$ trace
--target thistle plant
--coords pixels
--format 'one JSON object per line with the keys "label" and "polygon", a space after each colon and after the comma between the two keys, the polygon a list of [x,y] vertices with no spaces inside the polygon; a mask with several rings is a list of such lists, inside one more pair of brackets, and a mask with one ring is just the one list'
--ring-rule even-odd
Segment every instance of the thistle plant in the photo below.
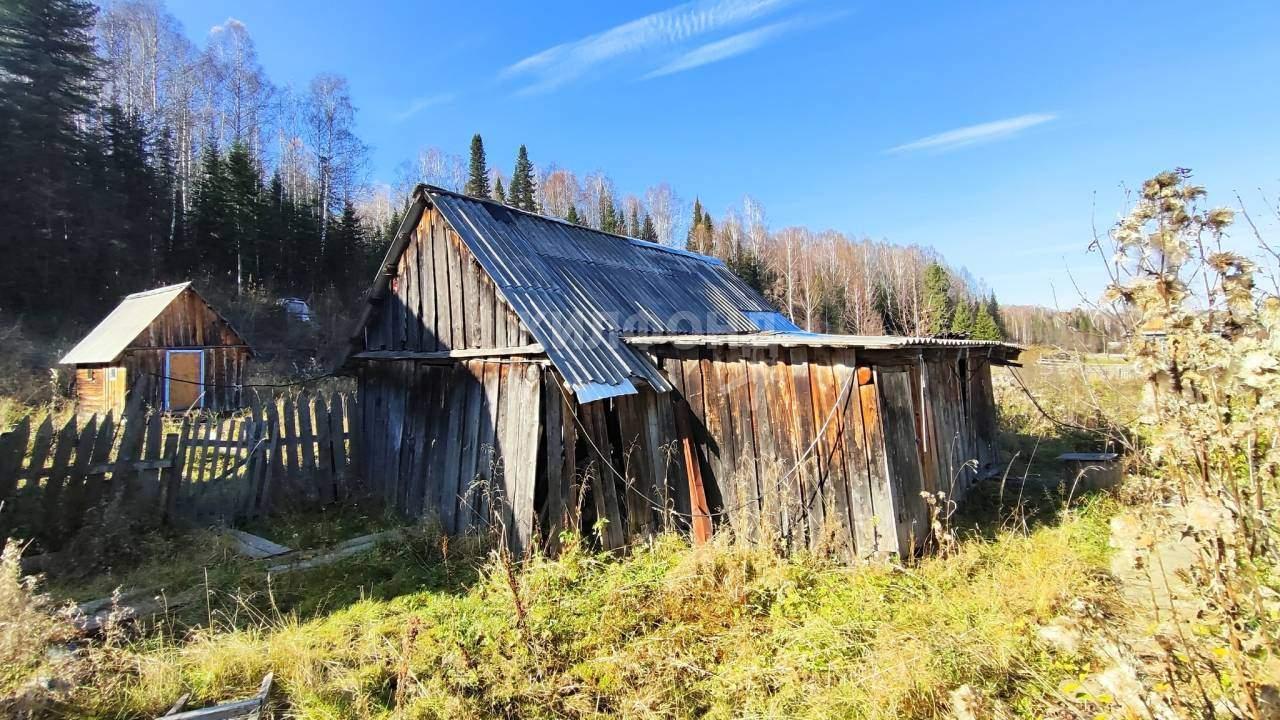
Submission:
{"label": "thistle plant", "polygon": [[[1177,529],[1193,540],[1197,555],[1189,580],[1202,609],[1195,618],[1175,618],[1165,683],[1158,686],[1171,703],[1192,715],[1265,717],[1279,671],[1274,658],[1280,636],[1276,601],[1277,521],[1280,487],[1280,299],[1254,285],[1255,261],[1224,248],[1235,213],[1227,208],[1200,209],[1206,191],[1190,183],[1188,170],[1162,173],[1144,183],[1133,207],[1108,234],[1115,251],[1108,266],[1113,280],[1104,297],[1135,320],[1129,356],[1148,378],[1148,394],[1134,431],[1140,439],[1136,486],[1149,503],[1174,505],[1173,512],[1145,514],[1165,536]],[[1156,618],[1170,608],[1154,608]]]}

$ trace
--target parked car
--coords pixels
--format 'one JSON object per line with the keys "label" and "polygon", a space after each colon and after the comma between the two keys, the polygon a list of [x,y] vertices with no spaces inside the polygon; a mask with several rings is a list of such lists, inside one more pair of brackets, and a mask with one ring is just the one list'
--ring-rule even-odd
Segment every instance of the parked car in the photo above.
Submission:
{"label": "parked car", "polygon": [[312,312],[308,304],[303,299],[295,297],[286,297],[278,299],[277,304],[285,310],[289,317],[296,319],[302,322],[311,322],[313,318]]}

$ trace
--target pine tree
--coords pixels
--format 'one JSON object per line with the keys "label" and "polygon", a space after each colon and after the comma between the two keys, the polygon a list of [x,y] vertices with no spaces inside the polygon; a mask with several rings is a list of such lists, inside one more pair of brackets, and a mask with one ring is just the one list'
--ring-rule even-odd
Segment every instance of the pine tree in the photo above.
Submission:
{"label": "pine tree", "polygon": [[951,281],[947,271],[940,263],[934,262],[926,270],[924,278],[923,313],[923,327],[919,329],[929,336],[943,336],[950,330],[953,310],[951,296]]}
{"label": "pine tree", "polygon": [[986,301],[985,307],[986,311],[992,318],[999,332],[1001,340],[1008,335],[1004,322],[1004,319],[994,292],[992,290]]}
{"label": "pine tree", "polygon": [[237,295],[242,292],[247,277],[263,278],[262,269],[260,264],[258,234],[261,221],[261,176],[246,145],[237,142],[233,144],[226,158],[226,188],[227,232],[228,251],[234,258],[234,273]]}
{"label": "pine tree", "polygon": [[579,215],[574,204],[570,203],[568,211],[565,217],[565,220],[570,223],[576,225],[581,225],[581,223]]}
{"label": "pine tree", "polygon": [[98,221],[88,204],[91,161],[102,161],[104,154],[90,151],[84,120],[98,94],[93,30],[96,7],[86,0],[6,0],[0,4],[0,157],[3,163],[0,180],[0,255],[6,259],[0,268],[0,307],[17,312],[44,306],[43,289],[67,285],[87,288],[76,295],[86,312],[96,312],[106,269],[94,265],[93,248],[102,240],[91,232]]}
{"label": "pine tree", "polygon": [[493,192],[493,199],[501,203],[506,204],[508,202],[506,194],[503,187],[501,177],[497,177],[495,181]]}
{"label": "pine tree", "polygon": [[970,305],[967,301],[961,301],[955,308],[951,322],[949,334],[954,337],[961,338],[969,338],[973,337],[975,329],[975,321],[974,312]]}
{"label": "pine tree", "polygon": [[696,234],[703,221],[703,210],[700,202],[700,198],[695,197],[693,208],[691,223],[686,238],[686,248],[696,252],[697,241]]}
{"label": "pine tree", "polygon": [[184,274],[190,274],[199,269],[211,275],[219,275],[231,269],[232,260],[226,251],[229,245],[228,178],[225,165],[216,145],[210,144],[202,151],[199,176],[196,182],[189,222],[191,233],[191,246],[185,249],[185,256],[181,262]]}
{"label": "pine tree", "polygon": [[511,203],[514,207],[531,212],[536,212],[538,208],[535,199],[536,182],[533,175],[533,167],[528,157],[526,146],[522,144],[519,148],[510,186],[510,193]]}
{"label": "pine tree", "polygon": [[633,203],[630,208],[628,230],[628,235],[633,238],[637,238],[641,237],[641,229],[638,211],[636,205]]}
{"label": "pine tree", "polygon": [[614,210],[614,206],[612,197],[610,193],[606,191],[601,193],[599,203],[601,230],[610,233],[618,233],[620,229],[618,226],[618,218]]}
{"label": "pine tree", "polygon": [[1003,335],[995,319],[991,314],[988,306],[982,305],[978,311],[971,336],[974,339],[979,340],[998,341],[1003,339]]}
{"label": "pine tree", "polygon": [[747,248],[739,246],[730,258],[726,261],[729,269],[750,286],[762,295],[766,295],[777,279],[776,273],[772,270],[760,255]]}
{"label": "pine tree", "polygon": [[478,198],[489,198],[491,192],[489,184],[487,164],[483,142],[481,136],[477,133],[472,137],[470,149],[469,177],[464,189],[465,194]]}
{"label": "pine tree", "polygon": [[650,215],[647,212],[644,217],[639,236],[640,239],[650,242],[656,243],[658,240],[657,232]]}

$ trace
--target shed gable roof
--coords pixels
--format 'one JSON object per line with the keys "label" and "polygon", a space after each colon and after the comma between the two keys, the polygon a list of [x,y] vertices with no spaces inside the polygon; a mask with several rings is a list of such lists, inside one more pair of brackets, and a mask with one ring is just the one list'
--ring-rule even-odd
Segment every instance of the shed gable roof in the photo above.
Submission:
{"label": "shed gable roof", "polygon": [[375,283],[374,297],[386,290],[388,268],[394,268],[427,204],[433,205],[456,232],[582,402],[636,392],[634,380],[643,380],[662,392],[670,388],[665,378],[643,355],[623,342],[623,335],[699,333],[754,333],[761,330],[748,314],[772,312],[772,307],[717,259],[596,230],[425,185],[417,188],[411,209]]}
{"label": "shed gable roof", "polygon": [[[87,335],[60,360],[60,364],[71,365],[109,363],[115,361],[130,344],[185,291],[189,290],[208,306],[207,302],[191,285],[189,281],[128,295]],[[232,332],[243,342],[243,338],[231,328]]]}

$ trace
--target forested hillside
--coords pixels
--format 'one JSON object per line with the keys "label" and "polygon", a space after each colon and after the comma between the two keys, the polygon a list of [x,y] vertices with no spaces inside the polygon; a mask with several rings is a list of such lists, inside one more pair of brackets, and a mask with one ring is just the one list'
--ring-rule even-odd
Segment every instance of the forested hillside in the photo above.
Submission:
{"label": "forested hillside", "polygon": [[[602,170],[579,175],[519,148],[508,174],[474,136],[469,160],[428,144],[402,165],[393,184],[379,182],[368,172],[368,148],[357,135],[357,111],[345,78],[324,72],[302,87],[275,84],[258,61],[250,30],[232,18],[209,32],[202,45],[195,45],[159,0],[128,0],[95,6],[85,0],[14,0],[0,8],[0,155],[7,164],[0,183],[0,322],[35,348],[27,364],[45,365],[126,293],[193,278],[269,350],[298,343],[282,336],[281,323],[265,322],[279,296],[301,296],[318,309],[324,330],[293,350],[318,356],[339,332],[380,259],[412,184],[425,181],[599,228],[719,256],[806,329],[835,332],[1001,336],[1005,325],[992,291],[963,270],[949,267],[935,250],[802,227],[771,228],[763,204],[751,196],[717,213],[658,179],[645,190],[624,191]],[[404,138],[406,155],[425,139]]]}

